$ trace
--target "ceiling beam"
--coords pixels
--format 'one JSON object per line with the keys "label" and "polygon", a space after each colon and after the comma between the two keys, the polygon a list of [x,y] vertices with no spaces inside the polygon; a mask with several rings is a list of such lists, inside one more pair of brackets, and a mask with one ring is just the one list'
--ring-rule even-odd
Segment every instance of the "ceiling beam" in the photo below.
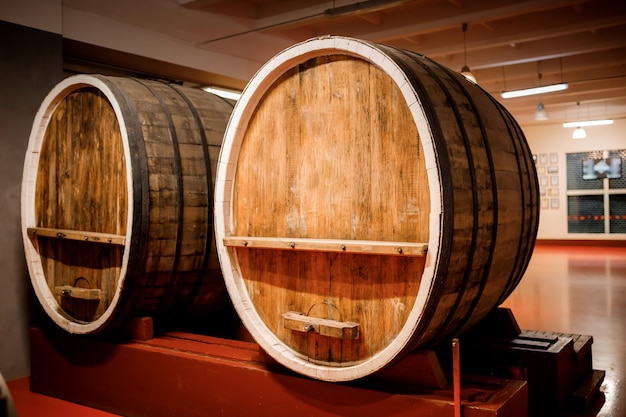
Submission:
{"label": "ceiling beam", "polygon": [[[598,37],[588,32],[579,33],[565,37],[549,38],[519,44],[519,48],[513,48],[508,45],[500,45],[493,48],[477,50],[468,52],[468,65],[473,69],[480,69],[521,64],[571,56],[626,47],[626,26],[604,29]],[[452,68],[461,67],[463,63],[463,58],[461,54],[451,56],[447,54],[448,59],[444,59],[443,53],[433,53],[425,48],[421,51],[432,59],[439,60],[443,64]]]}
{"label": "ceiling beam", "polygon": [[175,2],[184,7],[197,9],[202,8],[223,2],[223,0],[175,0],[177,1]]}
{"label": "ceiling beam", "polygon": [[[467,49],[470,54],[474,51],[502,46],[520,45],[528,42],[541,41],[551,38],[560,38],[601,29],[606,29],[622,25],[626,19],[626,9],[622,15],[612,14],[595,19],[587,19],[583,22],[579,19],[573,19],[574,16],[563,16],[556,22],[551,14],[543,14],[539,16],[533,16],[532,23],[522,20],[508,19],[496,25],[491,25],[490,29],[477,26],[470,28],[467,33]],[[422,34],[423,39],[421,52],[430,56],[458,54],[464,52],[460,25],[458,29],[442,31],[435,34]],[[403,39],[397,41],[387,42],[397,46]],[[598,36],[602,36],[602,31],[598,31]]]}
{"label": "ceiling beam", "polygon": [[368,40],[377,40],[381,42],[386,42],[412,34],[434,32],[461,27],[462,22],[479,23],[502,19],[517,15],[544,10],[548,10],[580,3],[587,0],[530,0],[514,2],[503,2],[499,0],[483,0],[485,1],[471,3],[464,7],[463,13],[459,13],[457,9],[449,7],[446,3],[439,3],[427,8],[419,8],[419,5],[411,9],[407,8],[396,14],[387,18],[384,27],[377,31],[352,35]]}

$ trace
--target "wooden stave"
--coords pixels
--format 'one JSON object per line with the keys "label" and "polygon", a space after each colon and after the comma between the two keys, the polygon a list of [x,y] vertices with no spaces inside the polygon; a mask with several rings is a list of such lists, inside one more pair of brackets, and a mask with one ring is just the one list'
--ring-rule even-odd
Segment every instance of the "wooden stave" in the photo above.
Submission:
{"label": "wooden stave", "polygon": [[[515,188],[520,191],[524,217],[518,233],[514,234],[512,241],[518,243],[513,262],[509,262],[503,255],[498,256],[493,253],[504,247],[495,228],[502,224],[498,219],[497,212],[505,199],[496,195],[507,189],[493,188],[494,220],[486,225],[494,228],[488,248],[487,261],[480,269],[484,271],[474,284],[481,287],[480,291],[494,279],[501,279],[497,273],[493,278],[490,273],[494,257],[504,264],[513,266],[502,271],[507,284],[503,286],[499,295],[484,298],[469,296],[474,302],[466,307],[466,312],[457,312],[458,303],[440,323],[434,321],[435,311],[425,323],[429,326],[416,329],[416,337],[409,344],[409,350],[416,347],[430,346],[443,341],[451,335],[457,335],[469,329],[505,300],[515,288],[521,279],[530,259],[538,226],[539,213],[537,176],[529,148],[521,130],[511,115],[492,97],[477,85],[465,82],[464,78],[457,73],[435,63],[420,54],[385,46],[378,46],[410,73],[414,72],[415,64],[438,74],[432,79],[440,84],[441,93],[446,97],[439,101],[452,102],[456,97],[449,92],[454,90],[459,104],[451,110],[458,112],[463,105],[470,105],[472,112],[455,117],[465,142],[465,148],[470,155],[474,148],[468,138],[483,139],[493,183],[504,182],[496,179],[497,171],[493,157],[497,152],[489,149],[503,137],[485,133],[485,124],[479,117],[491,113],[500,115],[500,120],[504,125],[501,130],[510,133],[502,138],[510,140],[511,149],[515,149],[517,172],[520,181]],[[455,247],[456,241],[461,239],[456,231],[450,233],[442,232],[442,247],[450,253],[456,253],[463,247]],[[463,289],[445,287],[450,282],[447,271],[440,275],[445,278],[437,288],[443,293],[458,294],[457,303],[468,298]],[[442,132],[434,137],[438,142],[438,156],[445,162],[444,152],[450,154],[449,143],[451,135]],[[450,177],[460,170],[442,161],[439,166],[442,177]],[[465,266],[453,273],[465,275],[463,288],[471,285],[465,272],[473,270],[471,254]],[[479,135],[466,134],[471,128],[469,121],[473,115],[476,119],[481,131]],[[464,188],[455,186],[453,180],[448,186],[449,191],[453,190],[446,203],[454,202],[455,193]],[[472,219],[476,223],[470,230],[474,233],[482,227],[476,225],[481,207],[476,208]],[[431,128],[442,120],[449,120],[444,116],[431,115],[430,124]],[[450,226],[461,213],[451,210],[448,216]],[[476,193],[476,173],[468,172],[473,184],[472,191]],[[418,85],[425,77],[416,77],[411,85],[419,91]],[[422,99],[433,98],[431,88],[428,94],[420,93]],[[476,166],[481,157],[468,157]],[[474,234],[471,239],[473,247],[480,239]],[[456,182],[462,184],[464,175],[460,175]],[[436,310],[447,310],[435,305]],[[472,313],[477,308],[479,313]],[[440,126],[440,131],[446,127]],[[431,104],[428,108],[436,107]]]}

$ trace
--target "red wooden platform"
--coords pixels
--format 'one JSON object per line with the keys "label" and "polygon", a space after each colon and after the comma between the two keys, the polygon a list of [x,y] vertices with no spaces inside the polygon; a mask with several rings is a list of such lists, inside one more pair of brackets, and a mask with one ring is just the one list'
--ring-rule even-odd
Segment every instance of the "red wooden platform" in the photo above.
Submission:
{"label": "red wooden platform", "polygon": [[[293,373],[273,361],[254,343],[179,332],[169,333],[147,340],[112,341],[95,337],[77,336],[58,331],[31,328],[31,391],[125,416],[152,417],[179,415],[188,417],[224,415],[233,416],[360,416],[454,416],[453,391],[441,386],[426,386],[410,382],[413,375],[422,380],[430,378],[433,382],[425,385],[437,385],[443,383],[437,375],[417,376],[417,370],[429,356],[419,352],[404,359],[383,374],[351,383],[332,383],[314,380]],[[528,389],[525,381],[479,377],[473,379],[465,377],[462,383],[462,416],[467,417],[524,417],[528,415]]]}

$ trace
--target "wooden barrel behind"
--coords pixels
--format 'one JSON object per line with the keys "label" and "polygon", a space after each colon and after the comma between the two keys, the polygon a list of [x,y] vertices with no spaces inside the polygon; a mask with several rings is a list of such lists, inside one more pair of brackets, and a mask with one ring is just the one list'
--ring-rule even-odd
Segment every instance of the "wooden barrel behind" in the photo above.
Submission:
{"label": "wooden barrel behind", "polygon": [[162,322],[182,315],[192,307],[200,309],[227,298],[215,249],[212,218],[213,187],[220,146],[233,104],[203,91],[157,81],[83,74],[69,77],[54,87],[44,100],[35,118],[26,155],[22,188],[22,226],[29,273],[38,300],[57,325],[71,333],[94,333],[116,329],[135,316],[151,316]]}
{"label": "wooden barrel behind", "polygon": [[233,112],[223,143],[216,182],[216,232],[219,257],[229,295],[244,325],[263,349],[285,366],[313,378],[335,381],[358,379],[378,370],[416,348],[433,346],[470,328],[504,300],[518,284],[532,254],[538,222],[538,189],[533,159],[521,130],[507,111],[478,86],[421,55],[345,37],[328,37],[310,40],[283,51],[267,63],[250,82]]}

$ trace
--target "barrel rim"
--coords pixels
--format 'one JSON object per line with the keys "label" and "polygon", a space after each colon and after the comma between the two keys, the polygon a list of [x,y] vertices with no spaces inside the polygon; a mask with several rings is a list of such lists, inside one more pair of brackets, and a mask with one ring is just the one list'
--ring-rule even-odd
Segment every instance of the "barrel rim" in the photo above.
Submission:
{"label": "barrel rim", "polygon": [[[215,186],[215,231],[218,256],[221,263],[226,287],[243,324],[263,349],[278,362],[307,376],[328,381],[347,381],[373,373],[388,364],[407,347],[415,330],[420,324],[421,318],[434,282],[441,243],[440,234],[443,206],[440,181],[433,135],[420,99],[405,73],[389,55],[369,42],[342,36],[328,36],[308,40],[285,49],[265,64],[253,77],[244,90],[231,115],[220,153]],[[264,92],[287,70],[313,57],[317,57],[323,54],[340,54],[362,59],[380,68],[388,74],[401,91],[415,122],[424,153],[429,187],[431,195],[430,203],[429,240],[424,271],[415,302],[406,322],[394,341],[366,360],[348,364],[344,367],[331,367],[313,361],[296,352],[275,336],[267,327],[254,308],[241,277],[237,277],[239,268],[233,249],[225,247],[223,240],[233,228],[231,212],[233,201],[232,194],[238,155],[247,125]]]}
{"label": "barrel rim", "polygon": [[56,324],[70,333],[85,334],[96,332],[112,320],[118,307],[128,268],[130,250],[125,250],[123,254],[119,280],[110,304],[101,316],[91,322],[80,322],[71,317],[63,311],[49,287],[42,283],[46,282],[39,256],[27,233],[27,228],[35,224],[35,192],[41,146],[50,120],[60,102],[70,94],[82,88],[89,87],[94,87],[104,94],[113,108],[118,121],[122,137],[126,167],[128,200],[126,234],[127,242],[132,234],[134,215],[133,207],[134,193],[132,179],[129,178],[132,172],[132,165],[128,134],[124,113],[120,107],[116,95],[107,83],[96,75],[84,74],[78,74],[67,77],[56,85],[45,97],[36,113],[27,148],[24,166],[21,195],[21,223],[23,239],[30,279],[35,293],[46,313]]}

